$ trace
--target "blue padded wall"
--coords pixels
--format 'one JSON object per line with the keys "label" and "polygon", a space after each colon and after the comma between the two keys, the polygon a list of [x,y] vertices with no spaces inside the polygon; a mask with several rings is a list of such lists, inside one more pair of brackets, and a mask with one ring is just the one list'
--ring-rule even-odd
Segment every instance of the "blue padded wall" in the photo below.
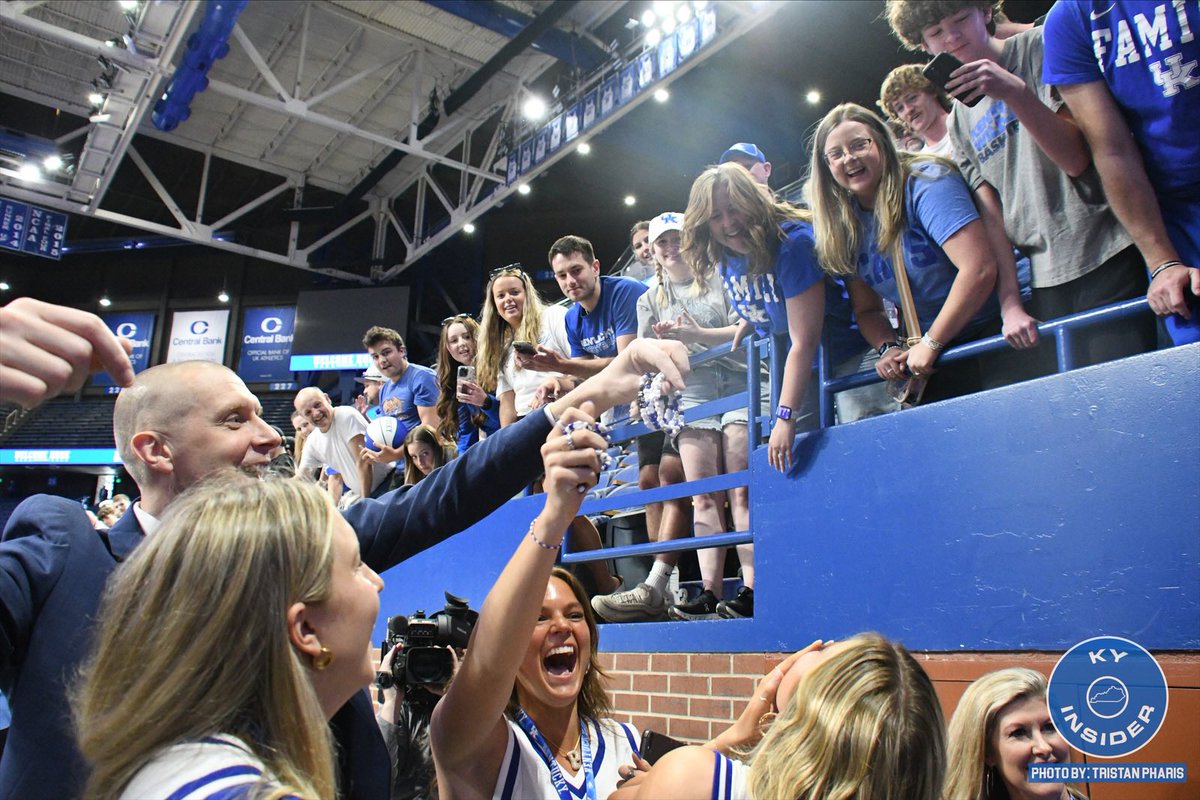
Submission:
{"label": "blue padded wall", "polygon": [[[815,638],[839,638],[873,628],[921,650],[1060,650],[1099,633],[1126,636],[1154,649],[1200,649],[1200,345],[1189,345],[809,434],[797,440],[798,467],[786,477],[769,469],[763,450],[751,462],[752,527],[756,537],[757,586],[755,620],[603,626],[602,649],[619,651],[779,651],[799,648]],[[443,587],[479,603],[540,507],[539,497],[512,501],[479,525],[387,573],[382,615],[441,608]]]}

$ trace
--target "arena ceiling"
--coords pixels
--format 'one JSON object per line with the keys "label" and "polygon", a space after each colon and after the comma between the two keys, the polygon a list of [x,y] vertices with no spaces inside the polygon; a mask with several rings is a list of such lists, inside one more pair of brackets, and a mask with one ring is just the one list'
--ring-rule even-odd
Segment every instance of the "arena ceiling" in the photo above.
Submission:
{"label": "arena ceiling", "polygon": [[[176,75],[192,35],[217,3],[182,0],[119,3],[115,0],[11,0],[0,5],[0,92],[32,106],[2,116],[11,133],[44,137],[68,155],[69,171],[32,180],[10,164],[0,166],[0,190],[4,195],[143,232],[169,236],[362,283],[387,281],[514,191],[505,184],[506,149],[520,130],[519,106],[531,88],[558,86],[570,93],[629,53],[628,20],[644,6],[622,0],[463,2],[451,0],[251,0],[236,18],[226,56],[212,63],[207,89],[194,95],[187,119],[168,132],[152,125],[155,103]],[[772,4],[720,3],[723,34],[731,39],[768,17]],[[321,252],[331,241],[350,234],[364,242],[361,256],[331,265]],[[623,107],[610,123],[637,106]]]}

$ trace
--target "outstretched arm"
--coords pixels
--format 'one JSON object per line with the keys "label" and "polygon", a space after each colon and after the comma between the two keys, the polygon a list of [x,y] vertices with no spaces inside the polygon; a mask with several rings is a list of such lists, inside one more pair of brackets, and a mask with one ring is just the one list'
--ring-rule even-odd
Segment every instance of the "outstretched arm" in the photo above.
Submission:
{"label": "outstretched arm", "polygon": [[[1124,118],[1103,81],[1059,86],[1059,90],[1091,146],[1094,159],[1110,205],[1142,254],[1150,271],[1162,264],[1179,260],[1178,252],[1168,236],[1154,190],[1146,174],[1143,160]],[[1149,287],[1148,297],[1152,308],[1159,315],[1177,313],[1189,319],[1188,294],[1200,295],[1200,265],[1182,263],[1159,272]]]}
{"label": "outstretched arm", "polygon": [[[586,427],[565,435],[563,426],[574,421],[592,424],[594,406],[587,402],[582,409],[567,409],[541,449],[545,474],[546,504],[527,532],[521,535],[517,548],[485,600],[459,672],[435,710],[429,732],[439,772],[488,774],[478,766],[501,758],[505,745],[504,709],[510,697],[515,678],[542,608],[545,589],[565,532],[579,509],[585,491],[596,483],[600,466],[598,451],[607,447],[606,439]],[[490,792],[490,786],[475,787]]]}

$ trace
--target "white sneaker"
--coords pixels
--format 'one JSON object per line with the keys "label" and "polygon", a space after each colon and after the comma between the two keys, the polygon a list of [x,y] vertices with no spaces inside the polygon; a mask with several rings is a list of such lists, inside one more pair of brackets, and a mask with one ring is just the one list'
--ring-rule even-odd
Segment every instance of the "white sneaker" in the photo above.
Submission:
{"label": "white sneaker", "polygon": [[595,612],[605,620],[612,622],[656,621],[667,619],[667,601],[661,592],[647,584],[641,583],[631,590],[593,597],[591,603]]}

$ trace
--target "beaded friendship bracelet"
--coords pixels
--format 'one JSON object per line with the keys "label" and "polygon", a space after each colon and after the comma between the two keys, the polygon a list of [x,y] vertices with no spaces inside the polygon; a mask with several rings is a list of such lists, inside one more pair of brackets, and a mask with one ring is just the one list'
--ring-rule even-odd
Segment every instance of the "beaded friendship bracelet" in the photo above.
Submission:
{"label": "beaded friendship bracelet", "polygon": [[681,393],[677,391],[668,394],[663,391],[664,377],[662,373],[655,374],[646,373],[643,377],[639,394],[639,402],[642,420],[649,428],[662,431],[673,438],[681,431],[685,424],[684,412],[679,408]]}
{"label": "beaded friendship bracelet", "polygon": [[529,537],[540,547],[543,549],[551,551],[557,551],[561,549],[561,543],[553,545],[548,545],[536,536],[535,532],[536,518],[530,525],[528,532]]}

